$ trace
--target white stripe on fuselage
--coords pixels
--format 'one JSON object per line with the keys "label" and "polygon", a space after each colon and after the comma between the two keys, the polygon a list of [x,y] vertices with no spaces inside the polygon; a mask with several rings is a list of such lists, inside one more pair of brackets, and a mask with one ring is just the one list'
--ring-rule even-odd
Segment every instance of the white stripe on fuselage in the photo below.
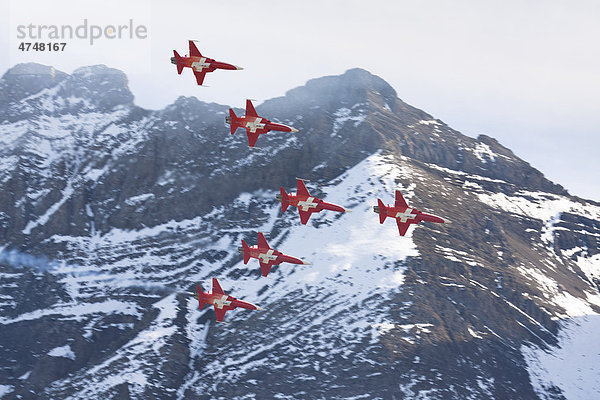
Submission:
{"label": "white stripe on fuselage", "polygon": [[221,298],[216,298],[213,303],[217,308],[221,309],[225,306],[229,306],[231,303],[232,302],[227,300],[228,296],[226,295],[222,295]]}
{"label": "white stripe on fuselage", "polygon": [[302,209],[302,211],[308,211],[308,209],[312,208],[316,208],[318,205],[318,203],[313,202],[314,198],[315,197],[308,197],[306,201],[299,201],[298,203],[298,207]]}
{"label": "white stripe on fuselage", "polygon": [[417,214],[412,214],[413,209],[412,208],[408,208],[403,212],[402,213],[400,212],[396,213],[396,214],[395,218],[400,219],[400,221],[404,223],[407,222],[408,219],[412,219],[416,218]]}
{"label": "white stripe on fuselage", "polygon": [[259,123],[262,121],[262,118],[258,118],[251,122],[247,122],[246,125],[246,129],[249,129],[251,133],[255,133],[257,130],[258,129],[262,129],[267,125],[263,123]]}
{"label": "white stripe on fuselage", "polygon": [[260,253],[258,256],[259,260],[262,260],[262,262],[268,264],[270,260],[274,260],[273,261],[277,259],[277,255],[273,255],[274,251],[273,249],[269,249],[266,253]]}
{"label": "white stripe on fuselage", "polygon": [[206,62],[206,58],[203,57],[199,60],[201,61],[196,61],[191,64],[193,65],[191,65],[194,70],[194,71],[198,71],[200,72],[204,69],[209,69],[211,64]]}

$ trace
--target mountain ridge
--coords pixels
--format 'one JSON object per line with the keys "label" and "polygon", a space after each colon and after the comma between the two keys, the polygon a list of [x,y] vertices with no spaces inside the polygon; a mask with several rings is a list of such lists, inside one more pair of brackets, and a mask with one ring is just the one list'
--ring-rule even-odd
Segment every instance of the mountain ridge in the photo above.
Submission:
{"label": "mountain ridge", "polygon": [[[260,137],[257,150],[249,150],[244,132],[231,136],[224,122],[227,106],[181,97],[162,110],[145,110],[135,106],[123,76],[117,73],[94,75],[93,69],[83,67],[74,79],[70,74],[51,87],[46,79],[33,76],[26,86],[17,78],[7,104],[0,102],[0,186],[0,282],[6,290],[2,298],[0,383],[9,396],[52,398],[118,397],[123,398],[275,398],[346,398],[361,395],[377,398],[560,398],[565,389],[534,369],[539,349],[554,351],[570,320],[600,312],[599,271],[600,206],[576,199],[489,136],[470,138],[397,98],[396,92],[380,78],[356,68],[340,76],[317,78],[257,107],[259,114],[298,127],[295,135],[272,133]],[[194,300],[182,292],[217,275],[226,292],[265,307],[263,313],[228,312],[228,325],[214,325],[212,310],[198,311]],[[281,185],[289,192],[298,176],[311,179],[310,193],[352,209],[352,214],[315,214],[308,227],[300,226],[296,212],[282,213],[274,197]],[[420,224],[401,239],[392,221],[380,226],[371,208],[377,197],[390,204],[396,187],[403,192],[409,204],[452,220],[450,225]],[[311,267],[273,267],[271,279],[261,278],[257,264],[243,264],[237,251],[241,238],[253,244],[258,230],[265,233],[274,247],[314,262]],[[86,97],[102,91],[104,84],[112,88],[100,102]],[[45,270],[35,267],[41,258],[58,261]],[[18,70],[50,71],[49,67],[20,66]]]}

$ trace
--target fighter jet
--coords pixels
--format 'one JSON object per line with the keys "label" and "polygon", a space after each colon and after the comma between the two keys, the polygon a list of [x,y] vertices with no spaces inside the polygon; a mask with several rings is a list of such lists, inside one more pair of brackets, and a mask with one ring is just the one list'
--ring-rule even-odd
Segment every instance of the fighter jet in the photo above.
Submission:
{"label": "fighter jet", "polygon": [[213,289],[212,293],[208,292],[204,293],[198,284],[197,287],[197,292],[195,296],[199,301],[199,309],[202,310],[207,303],[214,305],[217,321],[222,323],[226,311],[235,309],[236,308],[243,308],[251,310],[262,310],[262,308],[247,302],[242,301],[235,298],[224,293],[217,279],[213,277],[212,282]]}
{"label": "fighter jet", "polygon": [[396,189],[395,194],[395,204],[393,207],[384,205],[384,203],[378,198],[378,206],[373,207],[374,212],[379,214],[380,224],[384,222],[387,217],[395,218],[398,226],[400,237],[405,235],[410,224],[416,224],[422,221],[426,221],[440,223],[450,223],[437,216],[424,213],[414,208],[409,208],[400,191]]}
{"label": "fighter jet", "polygon": [[281,124],[273,123],[268,119],[260,117],[256,112],[250,99],[246,100],[246,109],[245,116],[237,117],[233,110],[230,107],[229,112],[230,116],[226,117],[226,123],[230,124],[231,128],[231,134],[233,135],[239,127],[245,128],[247,133],[249,145],[250,147],[254,147],[259,135],[267,133],[271,130],[285,132],[298,132],[298,129]]}
{"label": "fighter jet", "polygon": [[276,195],[276,199],[282,203],[282,212],[285,212],[289,205],[299,208],[298,209],[302,225],[306,225],[312,213],[316,213],[324,210],[328,210],[340,212],[349,212],[351,211],[340,206],[326,202],[310,195],[302,179],[297,178],[297,194],[286,193],[284,189],[280,186],[280,194]]}
{"label": "fighter jet", "polygon": [[234,65],[221,62],[202,56],[202,55],[192,40],[189,40],[189,50],[190,54],[183,57],[179,55],[177,51],[173,49],[174,57],[171,57],[171,63],[176,65],[178,74],[182,73],[184,66],[192,69],[196,78],[198,85],[202,85],[206,73],[215,71],[216,69],[235,70],[242,70],[243,68]]}
{"label": "fighter jet", "polygon": [[278,265],[284,262],[295,264],[310,265],[309,263],[294,257],[286,255],[276,250],[270,248],[264,236],[261,232],[258,232],[258,244],[254,246],[248,246],[246,242],[242,239],[242,247],[238,248],[239,252],[243,255],[244,264],[247,264],[250,258],[257,258],[259,261],[262,276],[266,277],[270,271],[273,265]]}

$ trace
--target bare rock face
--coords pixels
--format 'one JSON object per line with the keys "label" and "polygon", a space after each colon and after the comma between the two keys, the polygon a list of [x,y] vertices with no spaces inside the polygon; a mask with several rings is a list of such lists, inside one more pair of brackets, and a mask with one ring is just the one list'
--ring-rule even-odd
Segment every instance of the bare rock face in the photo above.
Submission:
{"label": "bare rock face", "polygon": [[[430,115],[403,102],[386,81],[361,69],[313,80],[257,107],[259,115],[300,129],[298,133],[271,133],[260,136],[256,149],[249,149],[243,129],[232,136],[224,120],[229,107],[182,96],[163,110],[151,111],[136,107],[124,73],[105,66],[82,67],[70,75],[33,63],[13,67],[0,80],[0,262],[0,389],[17,398],[296,398],[419,398],[562,398],[565,388],[535,380],[527,348],[556,349],[561,333],[576,316],[598,312],[600,209],[597,203],[573,197],[489,136],[466,137]],[[310,179],[310,193],[351,209],[352,214],[324,213],[312,216],[309,226],[300,226],[295,209],[282,214],[274,196],[280,187],[293,192],[296,177]],[[186,292],[216,275],[227,293],[263,306],[265,312],[228,311],[228,325],[215,325],[212,309],[200,310]],[[398,187],[413,207],[448,218],[453,224],[420,224],[401,239],[392,220],[380,225],[372,209],[378,198],[390,204]],[[267,279],[259,278],[258,265],[242,263],[237,248],[241,239],[255,244],[257,230],[266,233],[273,248],[312,261],[313,266],[278,266]]]}

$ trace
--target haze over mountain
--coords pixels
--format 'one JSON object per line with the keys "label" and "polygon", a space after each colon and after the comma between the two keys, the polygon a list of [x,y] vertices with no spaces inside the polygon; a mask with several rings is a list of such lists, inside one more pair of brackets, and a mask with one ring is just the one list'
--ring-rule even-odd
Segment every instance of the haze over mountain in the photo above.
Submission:
{"label": "haze over mountain", "polygon": [[[69,75],[40,64],[18,64],[0,79],[0,285],[0,394],[7,398],[361,398],[588,398],[600,395],[597,341],[592,339],[600,324],[599,273],[600,204],[572,196],[491,137],[468,138],[432,116],[403,102],[384,80],[362,69],[315,79],[257,107],[258,114],[301,130],[294,134],[269,133],[260,137],[256,149],[249,149],[242,129],[232,137],[224,120],[228,107],[183,96],[162,110],[150,111],[136,106],[123,72],[101,65],[81,68]],[[282,214],[275,198],[280,186],[293,191],[296,176],[309,179],[311,193],[352,210],[349,214],[323,213],[313,216],[308,226],[301,226],[294,209]],[[397,187],[414,207],[448,218],[452,224],[421,224],[400,238],[392,220],[381,226],[372,208],[378,198],[390,204]],[[188,293],[200,281],[207,289],[212,276],[218,276],[225,292],[266,308],[261,312],[234,311],[226,314],[227,325],[214,323],[213,309],[197,310],[197,303]],[[255,245],[257,231],[264,232],[273,247],[313,262],[311,266],[281,265],[261,279],[257,262],[244,265],[237,250],[241,239]]]}

